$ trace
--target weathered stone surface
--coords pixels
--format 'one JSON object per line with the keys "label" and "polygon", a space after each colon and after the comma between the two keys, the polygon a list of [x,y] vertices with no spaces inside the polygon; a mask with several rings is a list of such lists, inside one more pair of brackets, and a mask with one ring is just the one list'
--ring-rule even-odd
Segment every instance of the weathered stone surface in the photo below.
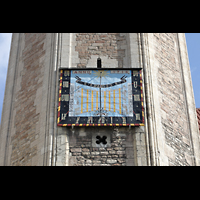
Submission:
{"label": "weathered stone surface", "polygon": [[[127,49],[127,39],[124,35],[122,36],[118,33],[89,33],[77,33],[76,36],[76,45],[75,49],[78,53],[81,62],[76,65],[79,67],[85,68],[87,66],[88,62],[91,57],[92,55],[107,56],[111,59],[116,59],[118,62],[118,67],[123,67],[123,59],[125,56],[125,49]],[[82,62],[83,58],[87,62]],[[106,37],[101,37],[104,36]]]}
{"label": "weathered stone surface", "polygon": [[107,159],[107,163],[110,164],[118,163],[117,162],[117,160],[111,159]]}
{"label": "weathered stone surface", "polygon": [[[157,72],[158,82],[158,87],[160,98],[160,104],[161,118],[162,128],[164,132],[165,140],[165,145],[170,146],[164,148],[165,154],[167,157],[170,165],[192,165],[192,159],[187,159],[189,155],[193,154],[190,144],[191,144],[191,137],[189,128],[188,117],[188,113],[187,109],[185,92],[184,87],[183,73],[181,63],[179,58],[180,54],[178,45],[178,38],[176,33],[154,33],[154,37],[155,59],[159,63]],[[187,141],[187,143],[184,142]]]}
{"label": "weathered stone surface", "polygon": [[71,148],[71,150],[69,151],[74,152],[82,152],[82,148]]}
{"label": "weathered stone surface", "polygon": [[[12,150],[11,155],[10,165],[31,165],[31,161],[33,157],[38,155],[38,151],[36,143],[32,146],[38,137],[37,128],[36,128],[39,121],[40,113],[37,109],[41,105],[35,105],[36,100],[36,96],[42,88],[43,82],[44,59],[45,53],[44,45],[45,45],[46,34],[44,33],[39,34],[33,33],[25,33],[23,37],[25,45],[22,51],[22,61],[23,65],[21,66],[23,71],[19,85],[15,92],[15,101],[14,108],[15,112],[14,119],[15,132],[12,136],[11,141]],[[31,52],[29,51],[31,47]]]}
{"label": "weathered stone surface", "polygon": [[[169,33],[71,33],[21,33],[14,34],[8,70],[8,77],[6,85],[4,104],[0,134],[0,165],[22,165],[26,166],[33,165],[108,166],[125,166],[136,165],[140,166],[151,165],[178,165],[183,166],[199,164],[199,138],[198,129],[195,129],[195,105],[193,95],[186,45],[181,34]],[[59,81],[57,79],[60,68],[73,67],[83,68],[96,66],[97,57],[102,57],[102,67],[111,68],[144,68],[142,72],[145,78],[143,84],[145,112],[145,122],[149,126],[143,127],[94,127],[74,127],[73,131],[70,127],[57,127],[56,122]],[[107,146],[97,146],[92,136],[98,133],[110,135]]]}
{"label": "weathered stone surface", "polygon": [[[85,137],[81,137],[78,133],[79,127],[75,127],[75,131],[72,136],[69,131],[69,140],[70,152],[73,152],[70,157],[73,157],[73,161],[72,165],[79,166],[123,166],[127,164],[125,163],[132,163],[134,162],[129,162],[129,160],[126,156],[126,145],[121,143],[121,135],[119,138],[119,134],[121,130],[125,130],[128,128],[109,128],[109,132],[111,140],[110,142],[116,144],[111,147],[112,146],[108,144],[109,147],[91,147],[92,145],[92,140],[94,134],[100,134],[97,132],[95,132],[96,128],[85,128],[86,135]],[[130,140],[134,139],[128,135],[133,134],[128,132],[123,134],[124,140],[129,139],[129,142],[128,149],[130,149]],[[76,137],[78,142],[77,143],[73,143],[74,147],[73,148],[71,144],[70,146],[70,141],[72,137]],[[102,130],[105,134],[106,129],[107,128],[102,128]],[[86,140],[88,145],[90,144],[90,147],[86,148]],[[129,154],[134,152],[133,151],[129,151]],[[132,159],[134,157],[132,156],[128,156]],[[132,150],[133,148],[133,142],[132,140]],[[79,154],[81,154],[81,158],[80,156]],[[76,133],[77,130],[77,135]],[[81,152],[83,153],[78,153]]]}
{"label": "weathered stone surface", "polygon": [[100,155],[108,155],[108,151],[102,151],[104,152],[100,152]]}

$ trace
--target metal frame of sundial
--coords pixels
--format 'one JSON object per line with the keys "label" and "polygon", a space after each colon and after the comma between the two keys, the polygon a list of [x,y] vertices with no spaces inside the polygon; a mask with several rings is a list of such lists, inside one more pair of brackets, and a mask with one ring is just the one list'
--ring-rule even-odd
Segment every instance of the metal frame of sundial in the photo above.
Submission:
{"label": "metal frame of sundial", "polygon": [[[121,68],[123,69],[115,68],[69,68],[63,68],[61,69],[60,70],[60,85],[59,92],[58,109],[57,126],[62,126],[67,127],[65,126],[70,126],[74,127],[75,126],[130,126],[144,126],[144,108],[143,97],[142,76],[142,69],[140,68]],[[141,111],[141,117],[139,121],[135,120],[138,123],[127,123],[127,117],[117,117],[112,117],[112,121],[107,119],[109,119],[109,116],[107,116],[106,115],[106,120],[111,122],[115,122],[115,123],[101,123],[103,118],[102,115],[101,92],[101,88],[106,87],[111,87],[115,85],[120,84],[120,82],[109,84],[103,86],[101,83],[101,73],[103,72],[100,72],[100,85],[90,84],[85,83],[81,80],[79,76],[76,77],[77,81],[80,84],[87,86],[99,88],[100,94],[100,107],[98,110],[100,119],[97,120],[101,122],[99,124],[97,121],[92,123],[87,123],[91,117],[85,116],[87,117],[70,117],[68,116],[69,112],[69,108],[68,107],[68,112],[63,113],[62,111],[61,104],[62,100],[61,99],[63,88],[63,79],[64,75],[63,75],[65,70],[67,70],[69,75],[72,70],[77,70],[75,71],[82,70],[80,71],[89,70],[103,71],[106,70],[114,70],[118,71],[124,70],[122,71],[131,70],[132,72],[131,76],[132,82],[132,88],[136,86],[139,88],[140,92],[140,101],[139,105],[141,108],[140,113]],[[139,75],[140,85],[135,85],[135,82],[133,82],[133,71],[138,71]],[[126,82],[126,77],[122,76],[121,80],[121,84]],[[136,113],[134,111],[134,107],[133,109],[134,116],[133,119],[136,117]],[[118,118],[119,123],[116,123],[116,118]],[[65,123],[66,119],[71,119],[67,121],[69,123]],[[134,94],[132,90],[132,92],[133,98],[134,100]],[[63,115],[65,120],[61,120]],[[92,116],[93,119],[96,119],[97,115],[96,117]],[[124,123],[124,119],[122,118],[125,118],[126,123]],[[69,105],[69,101],[68,104],[66,105]],[[70,89],[70,84],[69,87]],[[134,102],[133,105],[134,106]]]}

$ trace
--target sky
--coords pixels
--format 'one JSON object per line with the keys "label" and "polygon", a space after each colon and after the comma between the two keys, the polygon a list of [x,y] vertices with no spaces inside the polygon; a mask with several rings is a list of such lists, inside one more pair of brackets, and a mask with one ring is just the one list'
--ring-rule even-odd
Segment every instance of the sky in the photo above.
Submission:
{"label": "sky", "polygon": [[7,72],[8,63],[10,50],[10,45],[11,41],[12,33],[0,33],[0,124],[1,122],[2,109],[4,96],[5,87]]}
{"label": "sky", "polygon": [[199,108],[200,108],[200,71],[200,37],[200,33],[186,33],[186,39],[188,51],[189,60],[190,64],[191,74],[192,78],[193,88],[195,99],[196,107]]}
{"label": "sky", "polygon": [[[194,94],[195,98],[196,108],[200,108],[200,58],[199,60],[200,54],[200,33],[186,33],[186,39],[188,51],[190,66],[192,78]],[[11,41],[12,33],[0,33],[0,121],[1,123],[1,118],[3,102],[5,87],[7,71],[9,57],[10,49],[10,45]]]}

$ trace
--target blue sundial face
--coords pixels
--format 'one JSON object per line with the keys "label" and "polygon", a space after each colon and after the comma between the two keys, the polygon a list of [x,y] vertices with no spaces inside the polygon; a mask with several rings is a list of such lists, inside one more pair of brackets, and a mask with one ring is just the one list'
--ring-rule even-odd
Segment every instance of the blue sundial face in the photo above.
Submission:
{"label": "blue sundial face", "polygon": [[58,114],[57,122],[58,126],[139,126],[144,125],[144,111],[143,102],[142,81],[141,70],[137,69],[87,69],[68,69],[60,71],[60,87],[59,91]]}
{"label": "blue sundial face", "polygon": [[127,116],[133,117],[132,89],[131,74],[131,70],[85,70],[86,71],[78,70],[71,70],[71,84],[70,101],[69,105],[70,109],[69,116],[74,116],[78,117],[89,116],[95,117],[96,116],[110,116],[114,117],[116,116],[120,117]]}

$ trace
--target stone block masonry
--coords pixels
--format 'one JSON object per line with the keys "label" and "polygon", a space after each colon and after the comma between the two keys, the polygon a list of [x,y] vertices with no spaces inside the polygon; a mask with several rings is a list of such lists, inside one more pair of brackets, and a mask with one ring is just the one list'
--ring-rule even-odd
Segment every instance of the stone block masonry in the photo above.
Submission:
{"label": "stone block masonry", "polygon": [[[196,112],[184,34],[168,33],[18,33],[13,34],[8,70],[0,131],[0,165],[25,166],[29,165],[74,166],[143,166],[150,165],[157,166],[170,165],[175,166],[200,165],[200,152],[198,124],[196,118]],[[102,58],[102,68],[142,68],[143,77],[145,126],[137,127],[85,127],[57,127],[59,80],[59,69],[64,68],[96,68],[98,56]]]}
{"label": "stone block masonry", "polygon": [[92,55],[105,56],[106,56],[110,59],[116,59],[118,62],[118,68],[123,67],[123,58],[125,58],[125,53],[127,46],[127,39],[125,35],[121,36],[120,33],[77,33],[76,36],[76,43],[75,50],[76,52],[77,50],[80,61],[77,65],[77,67],[81,68],[85,68],[87,66],[88,62]]}
{"label": "stone block masonry", "polygon": [[[7,81],[7,93],[4,102],[11,100],[4,110],[2,123],[0,137],[0,164],[5,165],[19,166],[36,165],[46,165],[97,166],[114,166],[137,165],[137,161],[134,160],[138,154],[133,152],[134,140],[133,138],[134,128],[129,131],[129,127],[88,127],[82,128],[75,127],[73,131],[70,127],[57,127],[56,123],[58,87],[57,75],[59,74],[60,67],[75,67],[79,68],[92,67],[96,67],[96,61],[99,56],[102,58],[103,67],[111,67],[118,68],[139,66],[139,56],[137,53],[139,49],[137,40],[138,34],[130,35],[127,33],[75,33],[71,34],[57,33],[21,33],[19,34],[14,34],[11,51],[12,57],[9,67],[9,73]],[[98,132],[102,136],[106,133],[108,143],[104,146],[95,143],[94,138]],[[128,42],[131,38],[134,44],[131,48]],[[133,47],[138,50],[131,54]],[[131,56],[138,58],[131,60]],[[136,147],[135,151],[140,151]],[[135,63],[131,65],[131,61]]]}
{"label": "stone block masonry", "polygon": [[[99,128],[91,127],[86,127],[82,128],[76,128],[73,133],[73,130],[68,130],[67,134],[69,139],[69,165],[72,166],[125,166],[130,165],[135,166],[134,160],[133,139],[133,134],[131,131],[127,131],[127,129],[123,127],[116,128],[112,127],[107,128],[99,127],[103,129],[101,131]],[[107,135],[110,134],[110,140],[107,145],[102,145],[100,148],[99,145],[92,145],[92,138],[98,136],[99,132],[103,132]],[[83,134],[84,131],[87,134]]]}
{"label": "stone block masonry", "polygon": [[157,78],[158,76],[158,87],[160,95],[160,107],[162,119],[161,118],[162,127],[164,131],[166,145],[170,146],[174,150],[174,155],[168,156],[169,165],[193,165],[192,160],[192,154],[193,154],[190,135],[188,119],[186,108],[182,76],[181,65],[179,58],[178,46],[177,41],[177,34],[173,33],[155,33],[154,36],[155,53],[155,57],[159,64]]}
{"label": "stone block masonry", "polygon": [[15,134],[12,135],[11,140],[12,149],[11,156],[11,161],[10,165],[31,165],[31,159],[37,155],[38,150],[36,145],[30,145],[38,138],[38,134],[36,130],[36,126],[39,122],[40,113],[36,112],[36,108],[35,102],[36,96],[36,92],[42,88],[43,80],[43,68],[44,66],[42,62],[40,62],[41,58],[45,56],[44,42],[47,34],[34,34],[26,33],[24,36],[25,47],[22,52],[23,66],[22,71],[19,72],[21,75],[20,89],[16,91],[16,93],[14,109],[16,112],[14,119]]}

